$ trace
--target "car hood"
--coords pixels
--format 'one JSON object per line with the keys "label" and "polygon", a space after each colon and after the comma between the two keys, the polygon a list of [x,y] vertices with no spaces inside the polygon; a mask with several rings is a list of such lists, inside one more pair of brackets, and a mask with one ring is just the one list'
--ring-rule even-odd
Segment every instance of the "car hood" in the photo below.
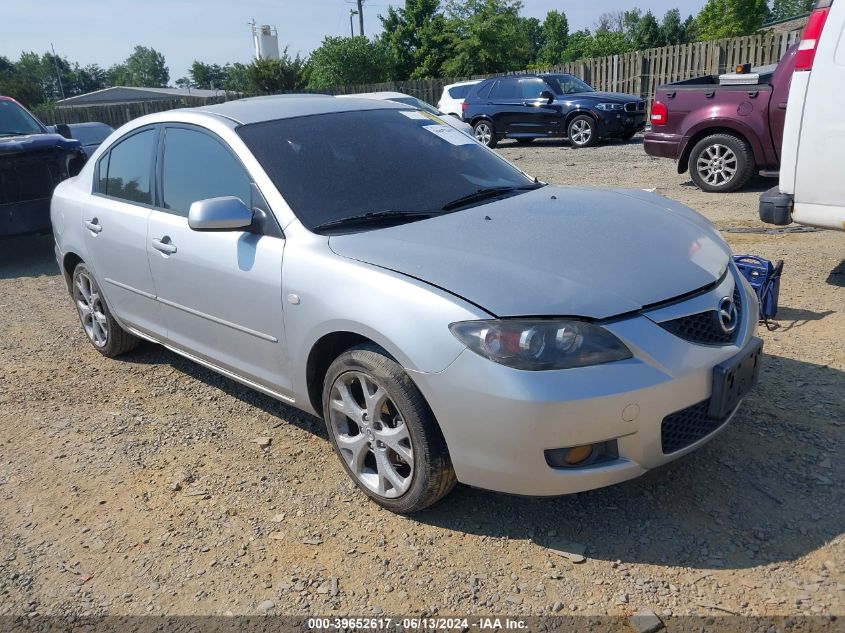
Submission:
{"label": "car hood", "polygon": [[70,152],[81,150],[81,144],[78,140],[68,139],[58,134],[46,133],[29,135],[6,137],[0,137],[0,155],[5,154],[12,154],[50,149],[58,149]]}
{"label": "car hood", "polygon": [[713,226],[702,216],[677,202],[640,190],[607,190],[545,186],[541,189],[435,218],[372,231],[330,237],[329,246],[336,254],[408,275],[444,289],[479,306],[496,316],[577,316],[602,319],[630,312],[700,289],[720,279],[729,264],[730,250]]}

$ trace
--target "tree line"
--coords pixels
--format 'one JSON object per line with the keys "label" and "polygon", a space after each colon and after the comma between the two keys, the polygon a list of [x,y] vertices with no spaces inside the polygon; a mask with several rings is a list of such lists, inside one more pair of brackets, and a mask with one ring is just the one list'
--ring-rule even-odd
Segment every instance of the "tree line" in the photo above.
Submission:
{"label": "tree line", "polygon": [[[592,29],[571,30],[565,11],[550,10],[543,20],[522,15],[522,0],[406,0],[400,8],[391,7],[381,16],[382,32],[372,40],[364,37],[327,37],[309,57],[291,56],[286,48],[277,60],[257,60],[250,63],[210,64],[195,60],[186,76],[174,80],[177,87],[214,89],[245,94],[264,94],[302,90],[323,90],[338,85],[439,77],[462,77],[531,68],[545,68],[566,62],[663,46],[745,35],[755,32],[766,22],[808,13],[814,0],[744,0],[709,0],[697,15],[684,16],[675,8],[661,16],[639,9],[602,13]],[[105,69],[96,64],[83,66],[51,53],[24,52],[16,62],[0,56],[0,94],[11,95],[30,107],[112,86],[166,87],[171,80],[163,54],[151,48],[137,45],[125,61]]]}

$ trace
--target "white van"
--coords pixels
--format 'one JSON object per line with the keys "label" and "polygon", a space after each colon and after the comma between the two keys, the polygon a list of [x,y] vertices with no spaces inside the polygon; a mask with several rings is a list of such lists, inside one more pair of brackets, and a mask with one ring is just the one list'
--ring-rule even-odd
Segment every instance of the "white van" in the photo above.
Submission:
{"label": "white van", "polygon": [[795,68],[788,99],[778,186],[761,195],[759,209],[762,222],[785,226],[791,222],[827,229],[845,230],[845,162],[841,156],[845,147],[845,125],[842,120],[845,106],[845,0],[818,0],[806,26],[795,59]]}

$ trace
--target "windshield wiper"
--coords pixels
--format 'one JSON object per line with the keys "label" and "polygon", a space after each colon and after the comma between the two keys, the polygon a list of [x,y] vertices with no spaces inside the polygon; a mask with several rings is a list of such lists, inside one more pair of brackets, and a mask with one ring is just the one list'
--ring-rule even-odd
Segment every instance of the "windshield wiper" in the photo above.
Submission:
{"label": "windshield wiper", "polygon": [[314,231],[330,228],[352,225],[376,223],[395,220],[401,221],[410,218],[427,218],[439,214],[439,211],[378,211],[332,220],[318,225],[314,227]]}
{"label": "windshield wiper", "polygon": [[442,207],[443,212],[453,210],[505,194],[520,191],[534,190],[545,185],[540,184],[533,184],[535,185],[517,186],[503,186],[482,188],[472,193],[449,202]]}

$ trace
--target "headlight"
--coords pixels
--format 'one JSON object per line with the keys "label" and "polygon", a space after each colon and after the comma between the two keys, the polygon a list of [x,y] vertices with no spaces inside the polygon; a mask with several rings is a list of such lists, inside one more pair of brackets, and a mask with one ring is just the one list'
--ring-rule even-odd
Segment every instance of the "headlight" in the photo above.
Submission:
{"label": "headlight", "polygon": [[598,110],[609,111],[620,111],[624,109],[624,104],[616,103],[600,103],[595,106]]}
{"label": "headlight", "polygon": [[518,369],[533,371],[575,368],[632,358],[630,350],[615,336],[603,328],[583,321],[569,320],[532,320],[502,320],[468,321],[453,323],[449,327],[454,336],[474,352],[497,363]]}

